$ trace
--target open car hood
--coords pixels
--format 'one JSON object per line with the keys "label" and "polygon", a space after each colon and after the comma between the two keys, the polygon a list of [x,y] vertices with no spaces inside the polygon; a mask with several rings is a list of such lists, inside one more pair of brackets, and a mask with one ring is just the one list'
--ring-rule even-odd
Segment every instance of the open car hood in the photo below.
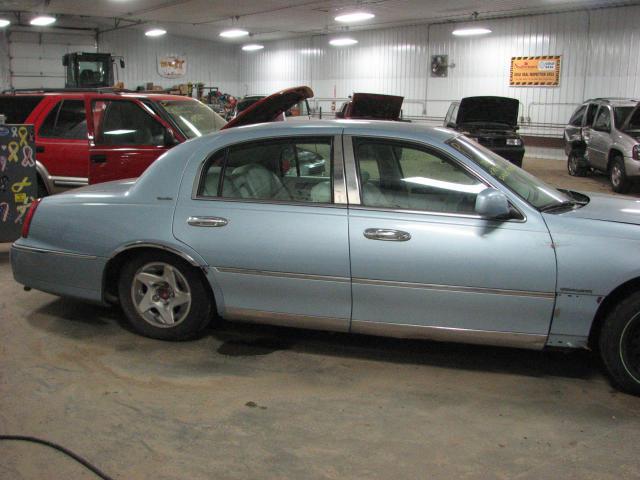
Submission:
{"label": "open car hood", "polygon": [[401,108],[403,103],[404,97],[400,96],[366,93],[354,93],[351,102],[349,118],[355,118],[381,120],[397,120],[400,118]]}
{"label": "open car hood", "polygon": [[483,124],[481,123],[493,124],[497,123],[504,124],[514,127],[517,125],[519,105],[519,101],[508,97],[484,96],[466,97],[461,100],[456,120],[456,124],[460,126],[465,124],[474,123]]}
{"label": "open car hood", "polygon": [[313,97],[314,94],[311,88],[305,86],[301,86],[280,91],[260,100],[249,107],[227,123],[222,129],[274,121],[279,119],[289,109],[298,103],[306,99]]}

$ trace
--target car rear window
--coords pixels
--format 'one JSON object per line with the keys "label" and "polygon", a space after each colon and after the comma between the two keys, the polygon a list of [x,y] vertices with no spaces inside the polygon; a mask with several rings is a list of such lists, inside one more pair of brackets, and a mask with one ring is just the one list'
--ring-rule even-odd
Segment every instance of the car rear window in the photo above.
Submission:
{"label": "car rear window", "polygon": [[19,124],[24,123],[31,113],[44,97],[42,96],[28,95],[30,96],[0,96],[0,114],[5,115],[7,124]]}

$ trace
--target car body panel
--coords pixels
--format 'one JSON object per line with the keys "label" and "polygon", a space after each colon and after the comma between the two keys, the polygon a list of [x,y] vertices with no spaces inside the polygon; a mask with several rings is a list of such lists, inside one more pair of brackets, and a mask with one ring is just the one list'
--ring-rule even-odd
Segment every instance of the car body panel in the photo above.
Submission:
{"label": "car body panel", "polygon": [[512,127],[517,125],[519,105],[519,101],[508,97],[484,96],[478,96],[474,97],[466,97],[461,100],[455,121],[457,125],[462,126],[468,123],[492,123],[496,122],[503,123]]}
{"label": "car body panel", "polygon": [[353,119],[382,120],[391,120],[395,121],[400,119],[404,97],[400,96],[369,93],[354,93],[351,100],[344,104],[336,115],[336,118]]}
{"label": "car body panel", "polygon": [[[211,283],[219,313],[225,318],[346,331],[535,348],[546,345],[585,347],[594,317],[604,298],[623,283],[640,277],[639,264],[629,260],[629,254],[640,247],[640,231],[633,211],[637,201],[592,195],[590,205],[561,213],[541,213],[448,144],[456,135],[449,130],[402,123],[351,120],[292,123],[279,122],[227,130],[181,144],[165,154],[137,180],[106,183],[43,199],[36,211],[28,238],[20,238],[12,248],[12,267],[16,280],[30,287],[95,301],[105,298],[104,270],[109,261],[128,248],[155,247],[175,252],[203,270]],[[257,139],[306,136],[367,136],[413,142],[446,152],[492,187],[502,191],[521,218],[501,222],[466,216],[365,208],[359,206],[355,166],[343,143],[346,195],[334,177],[336,204],[329,206],[275,202],[200,200],[193,196],[200,169],[210,154],[226,146]],[[371,242],[361,232],[372,225],[410,231],[414,238],[404,243]],[[189,215],[227,216],[230,221],[225,228],[203,234],[185,226]]]}

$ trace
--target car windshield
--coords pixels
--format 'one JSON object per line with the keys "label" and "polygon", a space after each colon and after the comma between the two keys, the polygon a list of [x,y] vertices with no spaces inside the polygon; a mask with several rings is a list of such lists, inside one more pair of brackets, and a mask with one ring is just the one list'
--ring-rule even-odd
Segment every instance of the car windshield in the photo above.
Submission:
{"label": "car windshield", "polygon": [[637,132],[635,131],[640,131],[640,108],[636,108],[633,113],[627,124],[626,129],[628,131]]}
{"label": "car windshield", "polygon": [[188,100],[184,101],[176,100],[168,100],[158,102],[172,118],[189,139],[202,136],[219,130],[225,125],[226,121],[211,109],[200,102],[195,100]]}
{"label": "car windshield", "polygon": [[624,107],[615,107],[614,110],[615,124],[616,128],[620,128],[624,123],[627,118],[632,111],[634,107],[630,106],[626,106]]}
{"label": "car windshield", "polygon": [[570,197],[553,187],[541,181],[532,175],[491,151],[475,142],[460,135],[449,142],[451,146],[470,159],[497,180],[530,204],[540,210],[546,210],[556,205],[560,206],[573,201]]}

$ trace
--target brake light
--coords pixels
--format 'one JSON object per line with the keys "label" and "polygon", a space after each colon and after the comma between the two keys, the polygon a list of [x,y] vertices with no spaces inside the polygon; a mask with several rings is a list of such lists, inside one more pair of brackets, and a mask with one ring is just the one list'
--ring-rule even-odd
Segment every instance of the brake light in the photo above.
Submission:
{"label": "brake light", "polygon": [[632,151],[632,158],[640,161],[640,145],[638,144],[637,144],[633,146]]}
{"label": "brake light", "polygon": [[36,210],[42,199],[38,198],[33,201],[30,206],[25,217],[22,227],[22,231],[21,234],[23,238],[27,238],[28,236],[32,220],[34,216]]}

